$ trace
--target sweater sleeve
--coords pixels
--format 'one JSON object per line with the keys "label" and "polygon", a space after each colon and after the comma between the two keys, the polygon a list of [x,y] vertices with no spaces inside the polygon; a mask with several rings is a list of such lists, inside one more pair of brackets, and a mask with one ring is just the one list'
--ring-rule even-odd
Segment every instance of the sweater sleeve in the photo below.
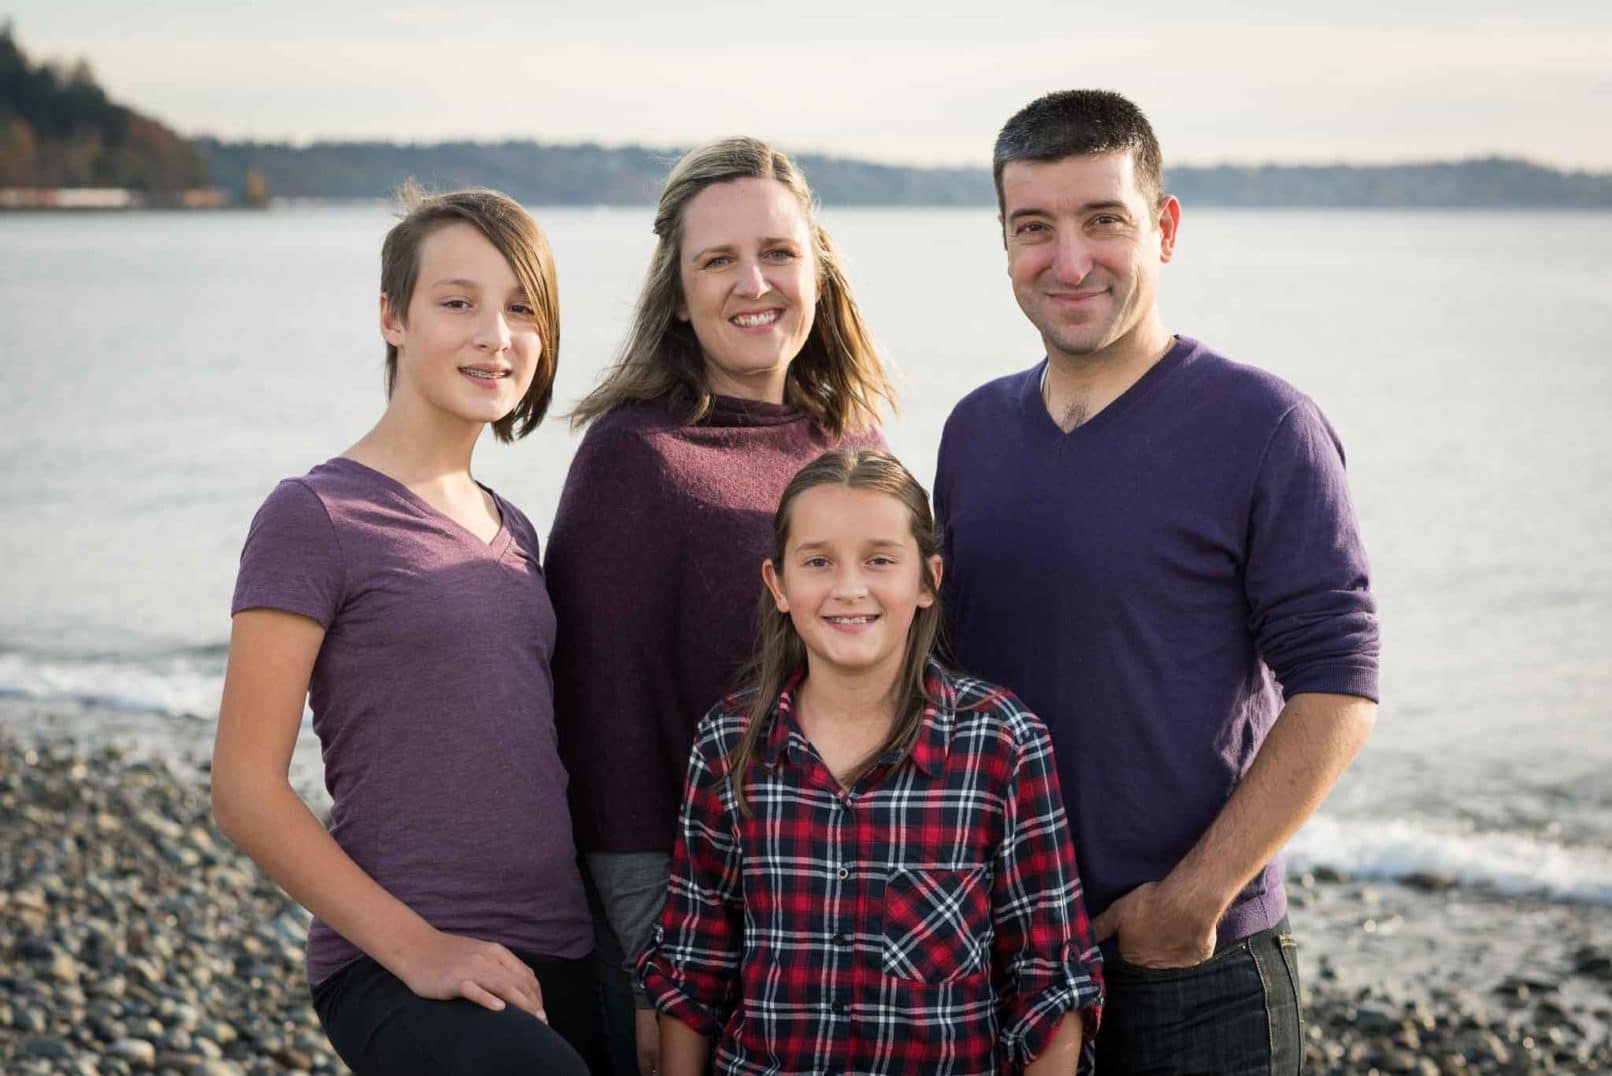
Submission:
{"label": "sweater sleeve", "polygon": [[1304,398],[1285,413],[1267,443],[1252,495],[1244,581],[1252,631],[1260,652],[1288,698],[1304,692],[1326,692],[1378,699],[1378,627],[1367,562],[1347,485],[1343,450],[1335,433],[1314,403]]}
{"label": "sweater sleeve", "polygon": [[[683,759],[666,760],[661,734],[679,700],[673,659],[680,544],[668,535],[676,526],[659,462],[641,430],[608,422],[608,416],[588,430],[568,473],[547,547],[545,573],[558,624],[554,666],[556,718],[562,756],[570,776],[573,818],[580,851],[668,852]],[[670,785],[664,797],[623,794],[623,786],[648,780]],[[645,846],[645,832],[666,833],[665,847]],[[657,802],[671,803],[665,818],[650,818]]]}

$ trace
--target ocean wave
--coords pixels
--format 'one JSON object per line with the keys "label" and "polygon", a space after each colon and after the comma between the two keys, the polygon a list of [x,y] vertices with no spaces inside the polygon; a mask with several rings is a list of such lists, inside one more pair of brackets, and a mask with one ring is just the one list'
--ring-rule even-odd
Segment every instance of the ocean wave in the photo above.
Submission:
{"label": "ocean wave", "polygon": [[0,651],[0,695],[40,701],[71,701],[122,710],[210,720],[216,718],[223,680],[223,654],[216,647],[198,647],[140,660],[95,657],[78,659]]}
{"label": "ocean wave", "polygon": [[1296,873],[1328,869],[1354,877],[1390,880],[1431,879],[1508,896],[1597,905],[1612,905],[1612,853],[1601,847],[1567,845],[1516,832],[1465,830],[1431,821],[1346,819],[1317,815],[1295,837],[1285,849],[1289,870]]}

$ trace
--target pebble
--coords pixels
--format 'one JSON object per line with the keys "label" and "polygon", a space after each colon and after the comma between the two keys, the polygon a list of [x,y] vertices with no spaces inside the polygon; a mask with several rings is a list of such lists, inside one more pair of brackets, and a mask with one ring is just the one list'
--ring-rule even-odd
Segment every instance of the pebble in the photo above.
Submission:
{"label": "pebble", "polygon": [[135,1067],[150,1068],[155,1066],[156,1058],[156,1048],[153,1043],[139,1038],[124,1038],[111,1043],[107,1049],[109,1055],[120,1059]]}

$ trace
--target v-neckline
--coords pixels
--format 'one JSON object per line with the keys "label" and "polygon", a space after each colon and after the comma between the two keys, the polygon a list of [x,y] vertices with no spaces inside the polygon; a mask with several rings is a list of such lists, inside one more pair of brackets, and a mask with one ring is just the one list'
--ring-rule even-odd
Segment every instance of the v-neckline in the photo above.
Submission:
{"label": "v-neckline", "polygon": [[478,487],[491,497],[499,516],[499,527],[491,539],[483,539],[455,518],[435,506],[397,479],[375,468],[346,456],[339,456],[331,460],[358,468],[389,488],[393,492],[425,514],[451,527],[462,539],[494,557],[500,557],[509,546],[512,536],[509,526],[509,509],[500,496],[492,489],[473,479]]}
{"label": "v-neckline", "polygon": [[1184,357],[1192,348],[1192,343],[1187,337],[1176,335],[1170,348],[1117,397],[1086,421],[1065,431],[1048,411],[1041,387],[1050,359],[1046,357],[1031,371],[1025,389],[1024,404],[1040,416],[1043,432],[1049,434],[1060,445],[1073,444],[1088,437],[1131,407],[1150,390],[1153,385],[1181,363]]}

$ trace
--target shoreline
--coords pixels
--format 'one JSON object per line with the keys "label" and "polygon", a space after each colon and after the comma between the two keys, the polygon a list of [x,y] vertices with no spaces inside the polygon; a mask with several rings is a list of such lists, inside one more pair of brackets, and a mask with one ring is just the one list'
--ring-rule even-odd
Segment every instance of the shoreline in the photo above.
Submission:
{"label": "shoreline", "polygon": [[[0,698],[0,1068],[9,1073],[196,1073],[345,1072],[324,1039],[308,1001],[301,962],[307,917],[212,826],[205,777],[212,725],[94,708]],[[1600,906],[1512,900],[1442,885],[1361,882],[1322,872],[1290,879],[1290,916],[1298,938],[1310,1072],[1509,1073],[1612,1070],[1612,917]],[[317,812],[326,809],[316,744],[305,728],[293,761],[293,783]]]}

